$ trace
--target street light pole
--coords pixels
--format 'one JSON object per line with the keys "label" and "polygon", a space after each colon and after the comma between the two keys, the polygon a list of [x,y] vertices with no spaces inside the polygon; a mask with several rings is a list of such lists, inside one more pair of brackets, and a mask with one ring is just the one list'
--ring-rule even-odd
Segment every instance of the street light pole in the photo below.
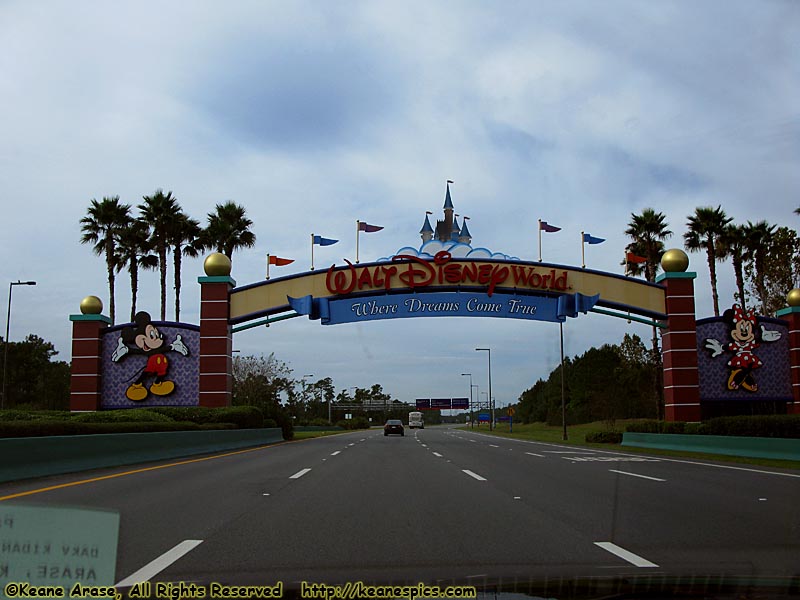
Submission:
{"label": "street light pole", "polygon": [[495,416],[494,411],[494,406],[492,398],[492,389],[491,366],[491,349],[487,348],[476,348],[475,351],[487,351],[488,355],[488,397],[490,408],[491,414],[490,427],[490,431],[493,429]]}
{"label": "street light pole", "polygon": [[472,400],[472,374],[470,373],[462,373],[461,376],[469,376],[470,380],[470,403],[469,407],[470,417],[470,426],[472,429],[473,423]]}
{"label": "street light pole", "polygon": [[6,332],[4,340],[3,376],[2,393],[2,399],[0,399],[0,409],[5,409],[7,374],[7,362],[9,343],[10,317],[11,312],[12,292],[13,286],[18,285],[36,285],[36,281],[29,281],[23,282],[19,280],[16,282],[10,282],[9,287],[8,306],[7,315]]}

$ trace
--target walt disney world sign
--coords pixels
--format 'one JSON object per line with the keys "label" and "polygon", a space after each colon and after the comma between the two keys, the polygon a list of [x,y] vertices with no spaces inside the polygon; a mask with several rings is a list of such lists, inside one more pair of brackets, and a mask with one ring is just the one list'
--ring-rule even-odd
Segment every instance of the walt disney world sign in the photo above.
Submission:
{"label": "walt disney world sign", "polygon": [[392,260],[362,265],[331,266],[326,272],[312,272],[258,283],[231,290],[231,323],[235,324],[292,310],[328,325],[363,321],[413,317],[454,316],[502,317],[557,322],[589,310],[598,305],[622,311],[619,316],[634,314],[657,320],[665,318],[664,288],[643,281],[612,274],[559,265],[508,260],[484,260],[454,259],[448,251],[441,251],[431,259],[403,255],[395,256]]}

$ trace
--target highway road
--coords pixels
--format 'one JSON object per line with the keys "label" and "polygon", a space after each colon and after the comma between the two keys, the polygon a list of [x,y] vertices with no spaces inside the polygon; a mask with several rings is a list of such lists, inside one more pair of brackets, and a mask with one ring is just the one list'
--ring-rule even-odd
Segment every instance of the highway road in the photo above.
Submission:
{"label": "highway road", "polygon": [[[306,581],[427,582],[480,582],[498,578],[603,577],[651,574],[681,575],[792,576],[800,575],[800,471],[620,453],[506,439],[450,427],[435,427],[387,437],[375,429],[277,445],[191,461],[175,461],[24,481],[0,486],[2,501],[31,505],[91,507],[120,511],[121,519],[117,564],[117,582],[126,586],[137,580],[201,582],[217,581],[240,585]],[[163,468],[131,472],[151,465]]]}

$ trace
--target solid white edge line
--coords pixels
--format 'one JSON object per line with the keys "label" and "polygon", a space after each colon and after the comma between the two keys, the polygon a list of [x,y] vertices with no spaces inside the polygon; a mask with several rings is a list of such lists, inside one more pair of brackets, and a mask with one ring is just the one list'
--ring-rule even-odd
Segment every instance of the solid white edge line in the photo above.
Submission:
{"label": "solid white edge line", "polygon": [[610,542],[594,542],[595,545],[621,558],[637,567],[644,568],[652,568],[660,566],[643,558]]}
{"label": "solid white edge line", "polygon": [[[660,461],[671,462],[716,468],[728,469],[794,478],[800,478],[800,474],[778,472],[761,470],[757,469],[709,463],[671,458],[663,455],[652,455],[644,454]],[[536,445],[563,448],[569,448],[567,446],[556,444],[526,440],[522,440],[511,438],[506,438],[512,441]],[[643,454],[631,454],[623,452],[604,450],[595,450],[592,452],[629,457],[641,457]],[[472,432],[468,432],[476,435],[480,435],[486,437],[495,437],[487,434]]]}
{"label": "solid white edge line", "polygon": [[153,577],[168,567],[203,542],[203,540],[184,540],[131,575],[116,584],[115,587],[128,587],[138,583],[149,581]]}
{"label": "solid white edge line", "polygon": [[462,473],[463,472],[468,475],[479,481],[486,481],[486,478],[483,477],[471,471],[466,469],[462,469]]}
{"label": "solid white edge line", "polygon": [[288,478],[291,479],[297,479],[301,477],[307,473],[312,469],[310,468],[304,468]]}
{"label": "solid white edge line", "polygon": [[613,469],[609,469],[610,472],[641,478],[660,482],[664,482],[667,480],[643,475],[627,472]]}

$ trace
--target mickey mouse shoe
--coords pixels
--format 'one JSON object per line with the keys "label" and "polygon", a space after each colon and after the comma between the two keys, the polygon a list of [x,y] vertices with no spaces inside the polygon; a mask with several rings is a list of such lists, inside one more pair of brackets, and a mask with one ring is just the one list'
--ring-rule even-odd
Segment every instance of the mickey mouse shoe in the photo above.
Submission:
{"label": "mickey mouse shoe", "polygon": [[154,394],[159,396],[163,396],[171,394],[174,390],[175,386],[174,382],[170,381],[165,381],[161,382],[155,383],[150,387],[150,391]]}
{"label": "mickey mouse shoe", "polygon": [[148,392],[141,383],[135,383],[130,386],[126,391],[126,397],[133,401],[140,401],[144,400],[148,396]]}

